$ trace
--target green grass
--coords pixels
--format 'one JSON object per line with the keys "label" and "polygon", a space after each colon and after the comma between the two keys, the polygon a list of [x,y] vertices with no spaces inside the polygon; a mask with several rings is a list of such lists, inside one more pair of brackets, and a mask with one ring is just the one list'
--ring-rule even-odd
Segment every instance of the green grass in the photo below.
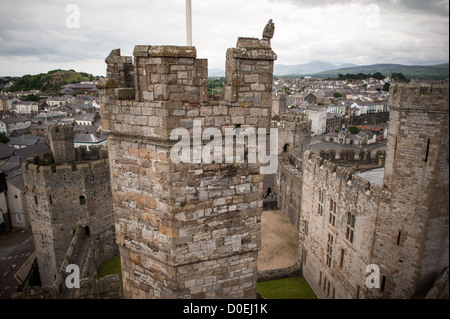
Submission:
{"label": "green grass", "polygon": [[113,274],[118,274],[120,278],[121,286],[121,292],[123,297],[123,289],[122,278],[121,269],[120,256],[117,256],[104,263],[98,268],[97,272],[97,276],[100,278]]}
{"label": "green grass", "polygon": [[276,280],[261,282],[257,283],[257,290],[260,294],[262,296],[267,299],[317,299],[317,298],[303,277],[299,276],[300,277],[295,277]]}

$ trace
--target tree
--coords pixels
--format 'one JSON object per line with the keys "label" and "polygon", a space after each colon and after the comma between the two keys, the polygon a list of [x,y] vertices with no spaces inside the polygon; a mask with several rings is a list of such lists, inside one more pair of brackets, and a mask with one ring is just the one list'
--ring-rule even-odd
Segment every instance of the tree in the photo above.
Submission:
{"label": "tree", "polygon": [[355,126],[351,126],[347,127],[347,129],[351,134],[355,134],[359,133],[359,129]]}
{"label": "tree", "polygon": [[373,78],[378,80],[382,80],[386,77],[384,75],[379,72],[377,72],[373,74]]}
{"label": "tree", "polygon": [[335,97],[337,98],[342,97],[342,93],[338,92],[335,92],[334,94],[334,98]]}
{"label": "tree", "polygon": [[291,93],[291,91],[289,87],[285,86],[283,86],[283,91],[286,95],[290,95]]}
{"label": "tree", "polygon": [[387,81],[384,85],[382,90],[388,92],[390,87],[390,83],[388,82]]}
{"label": "tree", "polygon": [[4,134],[5,133],[0,133],[0,143],[6,144],[10,141],[9,137]]}
{"label": "tree", "polygon": [[24,95],[23,100],[28,101],[38,101],[40,100],[40,96],[35,94],[29,94],[25,96]]}
{"label": "tree", "polygon": [[400,82],[404,82],[409,83],[410,80],[405,76],[401,73],[397,73],[393,72],[392,74],[391,72],[391,78],[396,81]]}

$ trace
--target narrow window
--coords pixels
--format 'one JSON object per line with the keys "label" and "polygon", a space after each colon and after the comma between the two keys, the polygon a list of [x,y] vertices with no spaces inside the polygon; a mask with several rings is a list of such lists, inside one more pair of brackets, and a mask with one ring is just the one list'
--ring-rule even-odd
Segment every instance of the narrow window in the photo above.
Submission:
{"label": "narrow window", "polygon": [[328,234],[327,249],[326,263],[328,267],[331,267],[332,253],[332,249],[333,241],[334,237],[330,234]]}
{"label": "narrow window", "polygon": [[401,231],[398,232],[397,245],[400,245],[401,235]]}
{"label": "narrow window", "polygon": [[336,202],[335,202],[332,200],[330,200],[330,204],[329,219],[329,224],[334,227],[335,226],[335,222],[336,206]]}
{"label": "narrow window", "polygon": [[344,249],[341,249],[340,264],[340,268],[342,268],[344,263],[344,259],[345,251]]}
{"label": "narrow window", "polygon": [[38,203],[38,199],[36,195],[34,197],[35,204],[37,205]]}
{"label": "narrow window", "polygon": [[320,272],[319,277],[319,288],[321,286],[322,280],[322,272]]}
{"label": "narrow window", "polygon": [[346,237],[347,240],[352,243],[353,241],[354,230],[355,224],[355,215],[348,213],[347,218]]}
{"label": "narrow window", "polygon": [[307,251],[304,250],[303,253],[303,265],[306,266],[307,258]]}
{"label": "narrow window", "polygon": [[323,190],[319,190],[319,197],[318,210],[318,214],[322,216],[323,215],[324,207],[323,209],[324,205],[324,192]]}
{"label": "narrow window", "polygon": [[360,290],[360,286],[357,286],[357,290],[356,299],[359,299]]}
{"label": "narrow window", "polygon": [[386,277],[386,276],[382,276],[382,280],[380,289],[382,293],[383,292],[385,291]]}
{"label": "narrow window", "polygon": [[394,153],[394,160],[396,158],[397,144],[397,135],[395,138]]}
{"label": "narrow window", "polygon": [[428,139],[426,152],[425,159],[424,161],[427,162],[428,160],[429,151],[430,147],[430,139]]}
{"label": "narrow window", "polygon": [[86,199],[84,195],[82,195],[79,197],[79,201],[80,205],[85,205],[86,203]]}
{"label": "narrow window", "polygon": [[52,200],[52,196],[50,194],[49,197],[49,202],[51,206],[53,204]]}

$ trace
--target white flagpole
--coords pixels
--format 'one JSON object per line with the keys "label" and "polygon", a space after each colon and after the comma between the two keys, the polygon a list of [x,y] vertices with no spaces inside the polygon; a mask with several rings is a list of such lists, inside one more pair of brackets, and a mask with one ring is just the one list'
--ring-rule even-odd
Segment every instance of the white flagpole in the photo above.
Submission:
{"label": "white flagpole", "polygon": [[187,41],[187,46],[192,46],[192,21],[191,0],[186,0],[186,23]]}

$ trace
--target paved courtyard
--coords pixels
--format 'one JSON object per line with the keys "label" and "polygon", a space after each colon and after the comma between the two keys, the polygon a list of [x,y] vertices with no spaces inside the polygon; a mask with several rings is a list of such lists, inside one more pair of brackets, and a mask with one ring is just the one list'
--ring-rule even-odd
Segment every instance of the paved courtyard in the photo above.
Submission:
{"label": "paved courtyard", "polygon": [[258,270],[261,271],[279,269],[285,268],[294,265],[297,260],[298,254],[298,249],[299,241],[298,232],[285,215],[279,210],[271,210],[269,211],[263,211],[261,221],[261,249],[258,254]]}

